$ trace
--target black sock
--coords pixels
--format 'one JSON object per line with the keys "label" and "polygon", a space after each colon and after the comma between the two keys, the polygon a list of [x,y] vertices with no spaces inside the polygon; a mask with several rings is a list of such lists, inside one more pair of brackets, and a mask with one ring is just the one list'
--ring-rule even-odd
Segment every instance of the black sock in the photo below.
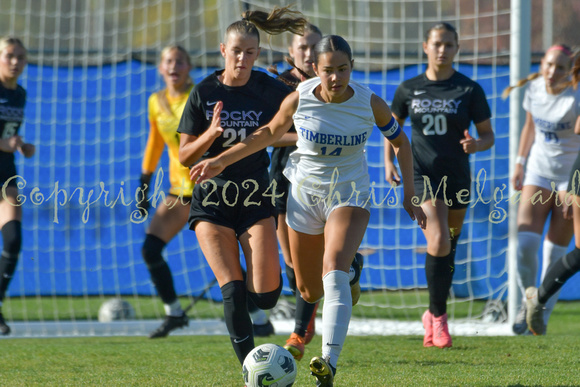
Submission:
{"label": "black sock", "polygon": [[241,365],[246,356],[254,347],[254,342],[252,322],[247,307],[247,291],[245,281],[233,281],[226,284],[220,288],[223,298],[224,313],[225,321],[233,348]]}
{"label": "black sock", "polygon": [[0,264],[0,302],[4,299],[5,294],[11,281],[16,268],[21,247],[22,236],[21,231],[21,222],[17,220],[13,220],[6,223],[2,228],[1,232],[4,246],[1,253]]}
{"label": "black sock", "polygon": [[425,270],[430,300],[429,309],[434,316],[438,317],[446,313],[446,304],[452,280],[453,272],[453,267],[450,262],[451,251],[449,255],[442,257],[435,257],[429,254],[426,255]]}
{"label": "black sock", "polygon": [[142,250],[142,254],[150,274],[151,279],[163,303],[169,305],[177,300],[177,296],[174,288],[174,284],[171,271],[167,263],[163,258],[162,251],[166,244],[163,240],[151,234],[147,234]]}
{"label": "black sock", "polygon": [[293,294],[297,295],[297,287],[296,282],[295,273],[294,269],[286,264],[285,268],[287,279],[288,277],[289,286]]}
{"label": "black sock", "polygon": [[542,283],[538,290],[538,300],[541,304],[545,304],[549,299],[552,296],[562,287],[567,280],[573,276],[576,272],[580,271],[580,249],[576,247],[575,249],[554,263],[552,267],[548,270]]}
{"label": "black sock", "polygon": [[308,326],[314,312],[315,307],[317,303],[309,303],[304,300],[298,291],[296,295],[295,327],[294,332],[300,336],[304,338]]}

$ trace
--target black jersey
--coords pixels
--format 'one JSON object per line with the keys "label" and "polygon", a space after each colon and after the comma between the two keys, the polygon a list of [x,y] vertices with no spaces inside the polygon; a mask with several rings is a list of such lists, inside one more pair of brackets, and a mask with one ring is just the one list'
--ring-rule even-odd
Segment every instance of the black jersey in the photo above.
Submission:
{"label": "black jersey", "polygon": [[405,81],[397,88],[391,107],[394,114],[401,119],[410,118],[412,130],[412,148],[415,173],[432,177],[447,176],[460,179],[470,179],[468,156],[464,151],[460,142],[464,137],[464,130],[469,128],[472,121],[476,124],[491,118],[491,112],[484,92],[480,85],[459,72],[455,72],[449,79],[441,81],[430,81],[424,73]]}
{"label": "black jersey", "polygon": [[[177,132],[199,136],[210,126],[213,114],[214,105],[219,101],[223,101],[223,109],[221,113],[221,124],[224,129],[223,133],[220,137],[216,138],[202,159],[212,158],[218,155],[228,148],[242,141],[257,129],[270,121],[278,111],[283,99],[290,93],[290,89],[279,81],[260,71],[252,71],[249,81],[244,86],[234,87],[225,85],[219,81],[218,77],[224,70],[220,70],[207,77],[195,86],[187,102]],[[237,180],[260,169],[266,170],[269,165],[269,157],[266,149],[257,152],[225,168],[223,172],[214,179],[221,180]]]}
{"label": "black jersey", "polygon": [[[289,182],[283,174],[283,171],[286,166],[290,153],[297,149],[296,146],[287,146],[283,147],[274,147],[271,154],[270,179],[277,182],[276,192],[283,195],[276,199],[276,208],[281,213],[286,213],[286,204],[289,187]],[[295,77],[291,72],[291,70],[286,70],[278,76],[278,79],[286,84],[283,79],[294,85],[293,90],[299,84],[300,80]],[[293,125],[289,130],[289,132],[296,132]]]}
{"label": "black jersey", "polygon": [[[0,82],[0,138],[5,139],[17,135],[24,118],[24,110],[26,99],[26,92],[19,84],[16,89],[7,89]],[[14,176],[16,173],[14,162],[14,153],[0,151],[0,163],[2,172],[0,175],[0,184],[4,182],[7,178]]]}

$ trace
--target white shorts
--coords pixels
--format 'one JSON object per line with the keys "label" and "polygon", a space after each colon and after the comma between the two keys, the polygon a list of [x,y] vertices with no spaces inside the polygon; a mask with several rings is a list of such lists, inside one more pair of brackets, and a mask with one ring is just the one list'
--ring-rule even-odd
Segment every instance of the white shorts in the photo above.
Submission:
{"label": "white shorts", "polygon": [[531,185],[543,188],[551,191],[552,189],[551,183],[554,182],[555,184],[556,191],[568,191],[568,185],[569,179],[567,178],[564,180],[555,180],[547,178],[540,176],[533,172],[528,172],[526,171],[523,184],[525,186],[529,186]]}
{"label": "white shorts", "polygon": [[290,184],[291,188],[287,203],[286,223],[289,227],[298,232],[311,235],[319,235],[323,233],[326,222],[331,212],[337,208],[344,207],[356,207],[363,208],[370,212],[370,191],[359,192],[358,197],[351,197],[352,189],[350,188],[344,192],[340,192],[340,201],[335,192],[332,199],[319,195],[307,193],[304,190],[299,194],[295,184]]}

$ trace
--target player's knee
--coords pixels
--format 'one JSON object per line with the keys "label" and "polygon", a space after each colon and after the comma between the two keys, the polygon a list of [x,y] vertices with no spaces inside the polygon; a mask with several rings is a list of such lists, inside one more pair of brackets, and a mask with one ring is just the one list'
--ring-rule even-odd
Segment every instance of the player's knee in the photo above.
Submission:
{"label": "player's knee", "polygon": [[315,303],[319,301],[323,296],[323,290],[319,291],[315,291],[304,286],[299,286],[298,289],[300,292],[302,299],[309,303]]}
{"label": "player's knee", "polygon": [[442,256],[440,257],[447,256],[451,251],[451,241],[447,238],[438,237],[440,238],[433,238],[430,242],[428,249],[431,255],[436,256]]}
{"label": "player's knee", "polygon": [[21,222],[17,220],[13,220],[6,223],[2,228],[3,249],[8,255],[17,257],[20,252],[22,243],[22,239]]}
{"label": "player's knee", "polygon": [[280,280],[279,285],[276,289],[270,292],[258,293],[248,292],[249,296],[259,309],[265,310],[273,308],[276,304],[279,297],[281,293],[282,287],[282,279],[280,275]]}
{"label": "player's knee", "polygon": [[142,255],[145,262],[148,267],[152,268],[164,263],[162,251],[166,244],[163,240],[148,233],[142,247]]}

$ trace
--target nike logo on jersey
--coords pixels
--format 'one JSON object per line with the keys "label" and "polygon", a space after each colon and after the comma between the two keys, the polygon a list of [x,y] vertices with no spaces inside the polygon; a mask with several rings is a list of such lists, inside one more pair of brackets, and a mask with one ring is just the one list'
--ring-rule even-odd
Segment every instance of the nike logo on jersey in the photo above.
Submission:
{"label": "nike logo on jersey", "polygon": [[328,343],[325,345],[332,347],[340,347],[340,344],[334,344]]}
{"label": "nike logo on jersey", "polygon": [[426,93],[426,91],[415,90],[413,93],[415,95],[420,95]]}
{"label": "nike logo on jersey", "polygon": [[233,339],[233,342],[237,344],[242,342],[248,339],[250,337],[249,335],[244,338],[242,339],[237,340],[239,339]]}
{"label": "nike logo on jersey", "polygon": [[218,101],[214,101],[214,102],[207,101],[206,104],[207,106],[211,106],[215,105]]}

